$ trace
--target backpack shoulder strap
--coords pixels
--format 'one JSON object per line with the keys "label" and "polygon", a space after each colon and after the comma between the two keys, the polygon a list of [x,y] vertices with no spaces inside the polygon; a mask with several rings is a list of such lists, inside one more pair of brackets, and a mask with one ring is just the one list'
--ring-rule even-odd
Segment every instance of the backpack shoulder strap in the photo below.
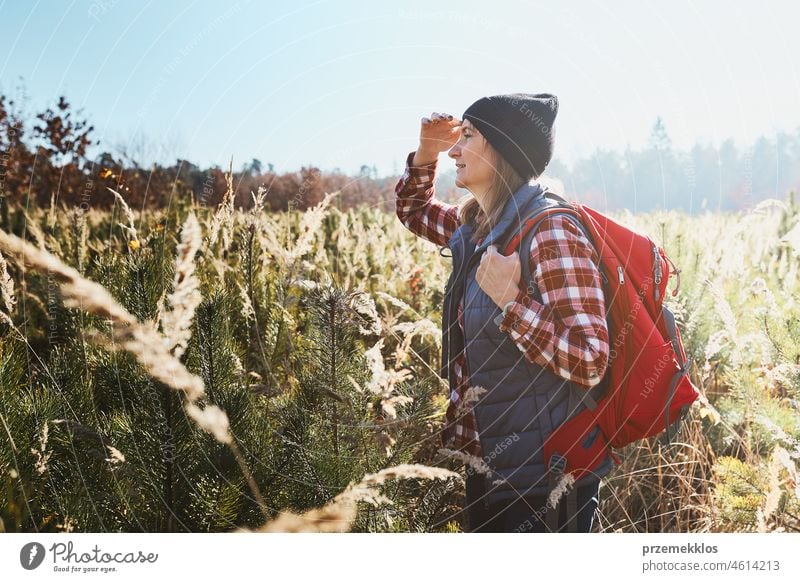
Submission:
{"label": "backpack shoulder strap", "polygon": [[546,190],[544,196],[557,202],[562,205],[571,206],[568,200],[550,190]]}
{"label": "backpack shoulder strap", "polygon": [[590,243],[594,244],[592,237],[583,223],[579,210],[570,202],[564,198],[550,191],[545,191],[532,210],[525,218],[520,221],[518,230],[511,229],[507,235],[506,240],[498,246],[506,256],[516,248],[530,228],[534,227],[538,228],[539,223],[547,216],[557,214],[572,217],[573,221],[584,234]]}
{"label": "backpack shoulder strap", "polygon": [[[530,256],[532,241],[543,221],[548,216],[563,216],[575,224],[584,234],[591,243],[589,235],[582,223],[573,212],[566,212],[559,209],[559,211],[552,212],[538,218],[535,215],[527,219],[526,222],[535,221],[523,235],[520,243],[519,252],[521,267],[521,280],[527,285],[533,284],[532,275],[530,271]],[[523,231],[525,231],[525,224],[523,224]],[[528,257],[528,261],[523,259]]]}

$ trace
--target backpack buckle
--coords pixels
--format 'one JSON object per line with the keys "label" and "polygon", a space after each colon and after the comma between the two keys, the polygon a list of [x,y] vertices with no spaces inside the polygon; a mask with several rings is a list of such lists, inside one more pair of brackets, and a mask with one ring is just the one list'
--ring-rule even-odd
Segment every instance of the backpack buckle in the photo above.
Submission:
{"label": "backpack buckle", "polygon": [[548,465],[548,469],[552,475],[560,475],[564,473],[566,469],[567,459],[562,455],[558,453],[554,453],[550,458]]}

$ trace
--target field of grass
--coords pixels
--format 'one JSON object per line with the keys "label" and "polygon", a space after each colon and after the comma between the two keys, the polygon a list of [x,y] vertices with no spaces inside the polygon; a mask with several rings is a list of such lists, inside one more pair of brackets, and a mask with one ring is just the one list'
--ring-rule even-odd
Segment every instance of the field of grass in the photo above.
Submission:
{"label": "field of grass", "polygon": [[[464,494],[460,462],[440,449],[439,435],[447,402],[447,386],[439,377],[441,307],[450,260],[406,230],[393,215],[368,207],[342,212],[335,208],[335,193],[307,212],[264,213],[262,191],[252,211],[235,210],[228,196],[217,210],[183,203],[166,211],[133,212],[120,202],[112,213],[61,207],[26,209],[12,206],[3,220],[0,246],[0,531],[232,531],[236,529],[458,532],[464,527],[459,511]],[[681,269],[679,294],[666,298],[680,325],[694,381],[704,394],[669,448],[657,437],[620,451],[623,461],[603,483],[596,531],[795,531],[800,529],[800,487],[796,471],[800,450],[800,306],[794,301],[800,290],[800,213],[792,195],[785,201],[767,201],[744,213],[689,216],[671,212],[615,216],[652,237]]]}

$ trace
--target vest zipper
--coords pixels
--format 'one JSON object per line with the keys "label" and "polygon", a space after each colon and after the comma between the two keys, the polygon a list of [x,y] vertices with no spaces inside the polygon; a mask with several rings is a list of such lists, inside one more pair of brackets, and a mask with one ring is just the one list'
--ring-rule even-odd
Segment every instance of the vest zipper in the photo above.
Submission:
{"label": "vest zipper", "polygon": [[[462,295],[461,300],[464,312],[464,318],[466,321],[466,294],[468,278],[469,274],[476,259],[481,256],[474,251],[481,245],[476,245],[476,249],[473,249],[473,253],[467,261],[466,268],[464,272],[464,280],[462,288]],[[483,505],[485,512],[489,509],[488,487],[487,482],[489,479],[489,475],[483,475],[483,482],[484,486]],[[469,368],[468,359],[466,353],[468,340],[466,336],[466,328],[463,335],[464,339],[464,356],[466,367],[465,371],[468,378],[471,371]],[[477,415],[473,409],[473,416],[479,444],[481,433],[479,425],[478,427]],[[456,306],[456,326],[458,322],[457,308]],[[484,452],[482,446],[480,451]]]}
{"label": "vest zipper", "polygon": [[618,277],[620,285],[624,284],[625,280],[624,279],[624,271],[622,267],[623,266],[618,265],[617,267]]}

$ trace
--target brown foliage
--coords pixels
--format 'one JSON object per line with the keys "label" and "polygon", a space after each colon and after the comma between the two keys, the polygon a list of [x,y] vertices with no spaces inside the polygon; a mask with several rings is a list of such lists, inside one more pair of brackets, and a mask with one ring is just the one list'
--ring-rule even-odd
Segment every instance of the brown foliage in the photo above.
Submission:
{"label": "brown foliage", "polygon": [[[107,187],[118,191],[133,209],[164,207],[194,198],[199,203],[212,206],[219,204],[226,189],[225,172],[218,166],[202,169],[186,160],[178,159],[172,167],[155,164],[145,169],[135,160],[118,158],[105,150],[91,159],[90,148],[98,143],[92,140],[93,128],[79,111],[74,111],[64,96],[60,97],[56,105],[35,116],[30,137],[24,120],[13,101],[0,94],[0,196],[45,207],[53,201],[81,207],[109,207],[115,202]],[[274,173],[271,163],[263,173],[260,161],[254,160],[233,175],[235,207],[252,208],[252,193],[262,186],[267,190],[266,207],[273,211],[289,209],[305,210],[318,204],[327,192],[341,191],[336,205],[342,210],[362,204],[378,205],[387,210],[392,210],[394,178],[377,179],[365,167],[357,176],[349,176],[337,171],[323,172],[314,167],[303,167],[298,172]]]}

